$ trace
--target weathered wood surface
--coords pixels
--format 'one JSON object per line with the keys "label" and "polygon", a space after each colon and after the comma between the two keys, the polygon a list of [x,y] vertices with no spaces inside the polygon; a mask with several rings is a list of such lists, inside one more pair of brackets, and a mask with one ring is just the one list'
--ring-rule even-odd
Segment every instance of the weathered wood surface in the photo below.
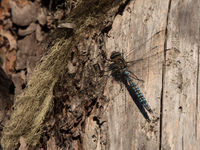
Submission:
{"label": "weathered wood surface", "polygon": [[[111,100],[107,106],[101,121],[106,121],[99,129],[92,120],[92,116],[87,120],[85,140],[84,144],[86,149],[94,148],[92,149],[129,150],[138,150],[142,149],[151,150],[159,149],[168,150],[198,150],[200,147],[200,137],[199,96],[199,45],[199,6],[200,2],[194,1],[173,1],[169,0],[163,1],[156,0],[154,1],[136,0],[129,3],[122,15],[117,15],[113,23],[112,28],[106,41],[106,48],[109,55],[113,51],[119,51],[125,54],[132,54],[129,60],[134,60],[149,55],[154,55],[130,68],[145,82],[138,84],[147,99],[153,110],[153,114],[149,115],[152,121],[148,123],[134,102],[124,85],[121,87],[119,83],[110,78],[107,83],[107,86],[104,95]],[[92,140],[92,135],[96,135],[95,141]],[[135,47],[137,49],[132,53],[132,51]]]}
{"label": "weathered wood surface", "polygon": [[[107,50],[118,50],[124,52],[125,54],[131,54],[127,60],[129,61],[145,57],[145,54],[154,54],[158,53],[158,55],[143,61],[129,68],[135,72],[139,78],[140,78],[146,82],[143,84],[138,84],[152,108],[154,113],[151,117],[152,123],[147,122],[140,111],[132,98],[126,88],[123,88],[123,92],[120,88],[119,84],[115,82],[107,84],[108,88],[112,88],[112,90],[105,94],[111,96],[111,104],[107,112],[110,137],[111,140],[110,149],[122,149],[120,150],[129,149],[159,149],[159,129],[160,104],[162,85],[162,62],[164,54],[163,52],[165,35],[166,21],[168,6],[168,1],[164,1],[160,3],[157,1],[151,2],[153,1],[136,1],[129,4],[122,16],[117,16],[113,24],[113,27],[110,33],[111,38],[108,39],[107,44]],[[153,49],[156,45],[158,48]],[[132,52],[135,47],[136,49]]]}
{"label": "weathered wood surface", "polygon": [[199,97],[198,93],[199,89],[198,85],[199,75],[199,21],[200,17],[198,12],[200,11],[199,7],[200,3],[199,1],[172,1],[171,4],[168,16],[167,35],[166,48],[165,46],[166,54],[166,68],[164,74],[163,90],[162,121],[162,140],[161,144],[163,149],[187,149],[196,150],[200,149],[200,138],[199,140],[200,133],[199,126],[200,122],[199,117]]}
{"label": "weathered wood surface", "polygon": [[[200,150],[200,139],[199,94],[199,19],[199,2],[195,1],[190,1],[154,0],[153,2],[149,0],[138,0],[130,1],[126,0],[125,9],[121,8],[116,14],[117,8],[115,4],[115,10],[107,13],[106,23],[95,30],[95,22],[99,21],[90,21],[108,10],[106,9],[96,16],[86,18],[85,29],[88,29],[86,34],[83,28],[77,31],[76,36],[57,42],[47,56],[42,59],[40,66],[28,86],[27,91],[28,95],[18,99],[19,104],[15,106],[22,111],[10,117],[16,119],[16,122],[7,125],[2,143],[7,140],[8,148],[12,143],[15,147],[21,135],[34,150],[39,138],[42,146],[46,144],[47,149],[58,149],[105,150],[190,150]],[[126,56],[125,60],[130,61],[145,58],[129,68],[132,71],[141,79],[145,81],[144,83],[136,81],[142,92],[153,110],[153,114],[150,114],[140,107],[140,106],[128,91],[123,83],[116,81],[110,76],[108,77],[95,77],[91,68],[96,64],[102,64],[103,60],[97,55],[105,49],[108,58],[112,51],[120,51]],[[39,131],[46,134],[42,139],[35,132],[42,128],[39,124],[33,125],[35,116],[42,116],[39,120],[42,125],[49,111],[54,113],[47,125],[49,129]],[[107,30],[103,34],[104,25],[108,27],[112,22],[112,18],[115,18],[111,29],[107,34]],[[30,126],[36,126],[34,133],[30,132]],[[13,129],[21,132],[13,135],[12,133]],[[75,14],[77,18],[80,14],[78,8]],[[109,11],[112,3],[112,2],[108,0],[109,4]],[[37,136],[35,141],[31,143],[33,137]],[[145,120],[148,118],[152,119],[150,123]],[[24,105],[29,103],[30,109]],[[24,126],[28,119],[32,119]],[[91,5],[92,11],[96,10]],[[91,2],[89,4],[99,5]],[[104,89],[104,96],[101,95]],[[105,91],[103,85],[106,84]],[[81,37],[77,36],[81,33]],[[38,90],[39,86],[42,90]],[[12,142],[14,137],[14,144]]]}

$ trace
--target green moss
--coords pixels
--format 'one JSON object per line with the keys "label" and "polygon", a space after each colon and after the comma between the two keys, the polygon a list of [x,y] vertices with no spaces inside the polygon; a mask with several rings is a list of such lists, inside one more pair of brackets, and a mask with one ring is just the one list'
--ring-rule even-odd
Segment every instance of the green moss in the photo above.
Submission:
{"label": "green moss", "polygon": [[[92,28],[95,32],[99,32],[104,27],[103,21],[108,18],[107,14],[110,9],[116,7],[115,11],[113,11],[111,16],[115,15],[117,8],[122,2],[122,0],[79,0],[75,1],[71,0],[70,2],[74,2],[74,6],[70,15],[67,19],[76,24],[75,33],[71,38],[65,39],[67,37],[60,37],[53,41],[54,43],[50,49],[44,57],[40,61],[32,76],[31,80],[29,80],[27,87],[22,94],[17,97],[15,101],[14,108],[9,121],[7,121],[3,130],[3,136],[1,140],[2,146],[5,150],[11,150],[16,148],[19,142],[20,135],[22,136],[29,147],[29,149],[33,149],[37,145],[41,135],[43,132],[44,122],[45,120],[51,112],[54,106],[52,99],[53,97],[53,88],[59,77],[59,76],[63,74],[72,48],[79,42],[84,38],[85,34],[88,34],[88,28]],[[60,36],[59,31],[56,36]]]}
{"label": "green moss", "polygon": [[66,60],[68,57],[70,51],[71,39],[65,41],[61,40],[54,45],[49,52],[49,54],[42,58],[41,61],[42,62],[36,69],[31,80],[28,83],[27,87],[22,94],[17,97],[15,102],[14,109],[13,114],[12,112],[11,118],[5,125],[3,132],[3,137],[1,143],[5,150],[9,150],[13,149],[17,146],[19,137],[23,136],[27,144],[33,146],[37,144],[43,129],[43,123],[45,119],[51,111],[53,107],[52,99],[53,95],[53,88],[57,80],[59,75],[64,69]]}

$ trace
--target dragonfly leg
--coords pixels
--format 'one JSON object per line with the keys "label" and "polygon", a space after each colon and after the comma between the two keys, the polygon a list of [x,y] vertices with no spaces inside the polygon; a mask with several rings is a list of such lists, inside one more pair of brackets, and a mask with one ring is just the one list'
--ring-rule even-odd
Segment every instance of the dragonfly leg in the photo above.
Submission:
{"label": "dragonfly leg", "polygon": [[140,79],[135,75],[137,74],[132,73],[134,72],[129,71],[132,75],[133,78],[139,81],[144,82],[144,80]]}

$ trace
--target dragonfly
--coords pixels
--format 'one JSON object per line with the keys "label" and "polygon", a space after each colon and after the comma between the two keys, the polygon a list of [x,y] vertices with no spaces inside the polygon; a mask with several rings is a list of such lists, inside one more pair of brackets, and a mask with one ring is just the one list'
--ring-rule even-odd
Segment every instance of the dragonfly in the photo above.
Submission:
{"label": "dragonfly", "polygon": [[[163,51],[158,52],[156,49],[159,49],[160,46],[158,45],[152,47],[149,52],[152,54],[145,54],[139,59],[131,61],[125,61],[128,60],[128,57],[138,52],[137,50],[138,50],[145,46],[149,40],[156,36],[160,36],[159,33],[163,32],[161,31],[155,34],[149,39],[144,42],[137,47],[129,51],[129,53],[125,53],[117,51],[112,51],[108,60],[106,54],[103,54],[103,58],[107,60],[109,63],[110,61],[109,66],[107,71],[103,71],[106,72],[111,71],[111,75],[117,80],[125,80],[129,87],[131,87],[132,90],[136,96],[136,97],[139,102],[149,113],[153,113],[153,112],[149,104],[144,96],[138,86],[134,81],[135,80],[142,82],[144,82],[144,81],[138,78],[134,72],[135,71],[131,71],[130,66],[143,61],[143,62],[149,58],[153,58],[154,56],[158,57],[163,54]],[[146,121],[151,121],[149,120],[148,120],[148,116]]]}
{"label": "dragonfly", "polygon": [[138,78],[135,74],[127,69],[127,63],[120,52],[113,51],[111,54],[110,59],[111,63],[112,62],[110,66],[110,70],[112,71],[112,76],[113,76],[117,79],[118,79],[122,78],[126,80],[131,88],[132,88],[136,95],[139,101],[144,107],[145,109],[151,113],[152,113],[152,110],[150,106],[137,85],[133,80],[133,78],[137,80],[142,81],[142,80]]}

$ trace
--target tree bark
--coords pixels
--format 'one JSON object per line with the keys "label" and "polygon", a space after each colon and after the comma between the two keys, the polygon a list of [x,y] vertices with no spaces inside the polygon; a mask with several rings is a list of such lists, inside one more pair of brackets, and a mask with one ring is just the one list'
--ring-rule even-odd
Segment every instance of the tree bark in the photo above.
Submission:
{"label": "tree bark", "polygon": [[[96,13],[89,16],[79,9],[86,6],[85,2],[81,7],[74,10],[74,13],[71,18],[79,18],[73,22],[77,25],[72,34],[65,39],[61,37],[51,48],[48,53],[44,56],[28,84],[27,88],[22,95],[17,98],[11,120],[7,122],[2,139],[2,144],[5,149],[17,147],[20,137],[24,138],[27,145],[30,149],[42,147],[44,149],[95,150],[173,150],[186,149],[198,150],[200,147],[200,142],[199,91],[199,25],[200,16],[198,12],[200,11],[199,6],[200,2],[196,1],[190,1],[184,2],[180,0],[176,1],[169,0],[161,1],[140,0],[128,1],[123,2],[121,1],[114,1],[107,4],[103,1],[98,3],[88,2]],[[118,51],[122,53],[126,61],[141,60],[127,68],[145,82],[136,82],[154,112],[151,114],[146,111],[123,82],[117,81],[110,75],[108,59],[112,51]],[[56,33],[61,33],[65,30],[60,30]],[[88,8],[83,10],[90,12]],[[20,132],[16,131],[20,128]],[[150,118],[151,122],[147,121]]]}

